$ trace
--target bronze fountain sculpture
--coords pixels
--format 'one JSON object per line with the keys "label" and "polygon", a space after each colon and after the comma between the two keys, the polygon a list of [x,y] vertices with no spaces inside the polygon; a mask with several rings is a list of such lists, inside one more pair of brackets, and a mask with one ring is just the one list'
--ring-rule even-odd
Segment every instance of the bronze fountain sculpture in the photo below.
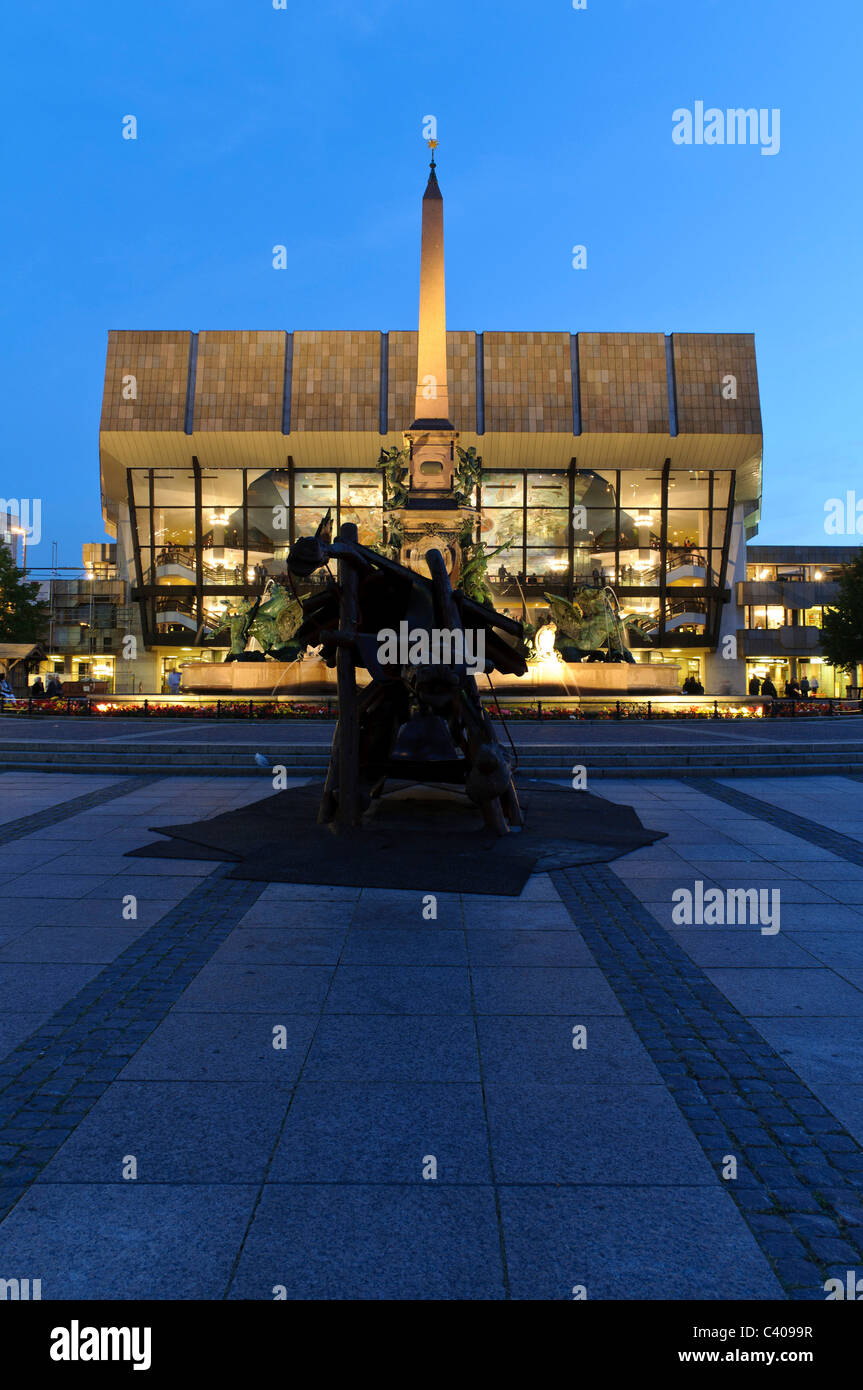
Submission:
{"label": "bronze fountain sculpture", "polygon": [[[495,670],[520,676],[527,668],[522,625],[451,587],[443,557],[436,549],[427,552],[428,579],[392,559],[358,543],[356,525],[344,523],[334,541],[329,511],[313,536],[295,540],[289,554],[288,573],[301,581],[336,559],[339,575],[302,600],[303,618],[294,638],[301,645],[321,646],[326,664],[337,668],[339,713],[318,819],[342,829],[357,826],[388,778],[461,785],[488,825],[500,836],[523,825],[512,773],[512,763],[480,701],[476,675],[467,661],[451,659],[469,649],[482,654],[480,674]],[[442,633],[448,640],[449,660],[414,658],[403,652],[397,664],[382,661],[382,632],[403,631],[430,639],[429,652]],[[356,668],[364,668],[372,678],[368,687],[357,691]]]}

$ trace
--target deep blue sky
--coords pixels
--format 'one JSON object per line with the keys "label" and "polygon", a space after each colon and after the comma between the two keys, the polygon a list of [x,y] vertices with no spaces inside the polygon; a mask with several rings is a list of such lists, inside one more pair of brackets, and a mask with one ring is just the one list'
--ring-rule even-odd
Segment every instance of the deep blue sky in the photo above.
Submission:
{"label": "deep blue sky", "polygon": [[[416,323],[420,200],[427,173],[421,118],[434,113],[439,123],[439,175],[447,209],[448,319],[452,328],[755,332],[766,439],[762,543],[824,542],[824,501],[856,486],[861,497],[861,34],[861,0],[594,0],[575,12],[570,0],[435,0],[290,0],[284,12],[267,0],[86,0],[41,0],[6,16],[2,105],[4,212],[0,225],[4,331],[1,495],[43,498],[43,536],[27,563],[48,566],[55,538],[63,565],[79,564],[81,541],[103,538],[98,489],[98,427],[107,329],[410,328]],[[781,108],[781,150],[769,158],[754,147],[678,147],[671,141],[671,112],[700,100],[708,106]],[[287,244],[291,268],[273,271],[271,247]],[[588,245],[588,271],[571,269],[571,246]],[[121,139],[122,117],[137,116],[138,141]]]}

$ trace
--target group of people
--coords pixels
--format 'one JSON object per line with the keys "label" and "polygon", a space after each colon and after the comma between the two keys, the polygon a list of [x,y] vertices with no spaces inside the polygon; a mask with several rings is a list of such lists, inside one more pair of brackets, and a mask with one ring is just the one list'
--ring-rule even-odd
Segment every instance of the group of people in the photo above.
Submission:
{"label": "group of people", "polygon": [[28,697],[34,700],[61,698],[63,694],[62,684],[58,677],[52,674],[49,679],[46,688],[40,675],[28,689]]}
{"label": "group of people", "polygon": [[[48,680],[47,689],[44,684],[40,675],[27,690],[27,695],[30,699],[39,701],[49,699],[61,698],[63,694],[63,687],[58,677],[52,674]],[[17,704],[17,699],[6,674],[0,677],[0,703],[12,705]]]}
{"label": "group of people", "polygon": [[[806,700],[817,696],[819,685],[817,677],[813,676],[811,680],[804,674],[799,682],[796,678],[785,681],[784,698]],[[764,698],[779,699],[778,693],[775,685],[768,675],[763,680],[753,674],[748,685],[749,696],[760,696]],[[686,695],[704,695],[704,687],[694,674],[687,677],[682,686],[682,693]]]}
{"label": "group of people", "polygon": [[[818,679],[814,675],[811,681],[805,673],[799,681],[794,677],[785,682],[784,691],[784,698],[806,700],[817,696],[819,685]],[[776,688],[769,676],[761,680],[754,674],[749,681],[748,691],[749,695],[775,699],[779,698]]]}

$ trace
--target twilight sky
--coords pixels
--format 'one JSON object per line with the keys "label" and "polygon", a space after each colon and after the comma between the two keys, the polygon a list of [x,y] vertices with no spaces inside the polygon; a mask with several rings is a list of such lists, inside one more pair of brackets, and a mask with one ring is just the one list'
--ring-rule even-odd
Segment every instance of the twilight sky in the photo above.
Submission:
{"label": "twilight sky", "polygon": [[[42,499],[42,541],[28,545],[28,566],[47,567],[57,539],[60,565],[78,565],[82,541],[103,539],[98,480],[98,428],[107,331],[120,329],[412,329],[417,316],[420,200],[428,172],[422,118],[438,121],[438,173],[445,201],[449,326],[477,330],[755,332],[765,434],[762,543],[849,543],[824,532],[825,502],[855,488],[863,501],[861,394],[861,49],[863,5],[851,0],[590,0],[577,11],[570,0],[314,1],[226,0],[40,1],[5,16],[2,117],[5,214],[0,222],[4,330],[2,496]],[[672,112],[703,107],[780,109],[778,147],[674,143]],[[273,245],[288,246],[288,269],[272,269]],[[122,139],[123,117],[137,117],[138,140]],[[587,270],[571,267],[575,244],[587,246]]]}

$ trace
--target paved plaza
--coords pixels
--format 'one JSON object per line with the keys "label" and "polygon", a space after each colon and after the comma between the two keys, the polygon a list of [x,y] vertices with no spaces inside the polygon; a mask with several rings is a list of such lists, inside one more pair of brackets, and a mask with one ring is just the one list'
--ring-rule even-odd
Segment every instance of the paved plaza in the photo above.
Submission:
{"label": "paved plaza", "polygon": [[[519,899],[439,893],[433,921],[422,893],[235,881],[226,863],[123,857],[154,838],[148,828],[212,815],[273,793],[268,777],[146,777],[5,771],[0,802],[0,1277],[40,1279],[47,1298],[410,1299],[824,1299],[824,1280],[863,1269],[863,787],[852,775],[602,781],[599,794],[635,807],[646,826],[668,838],[610,863],[533,876]],[[781,925],[680,923],[673,894],[779,889]],[[119,737],[108,723],[90,722],[86,737]],[[573,730],[545,726],[542,737],[573,740]],[[710,735],[732,741],[744,731],[719,725]],[[318,725],[291,727],[300,736],[324,737]]]}

